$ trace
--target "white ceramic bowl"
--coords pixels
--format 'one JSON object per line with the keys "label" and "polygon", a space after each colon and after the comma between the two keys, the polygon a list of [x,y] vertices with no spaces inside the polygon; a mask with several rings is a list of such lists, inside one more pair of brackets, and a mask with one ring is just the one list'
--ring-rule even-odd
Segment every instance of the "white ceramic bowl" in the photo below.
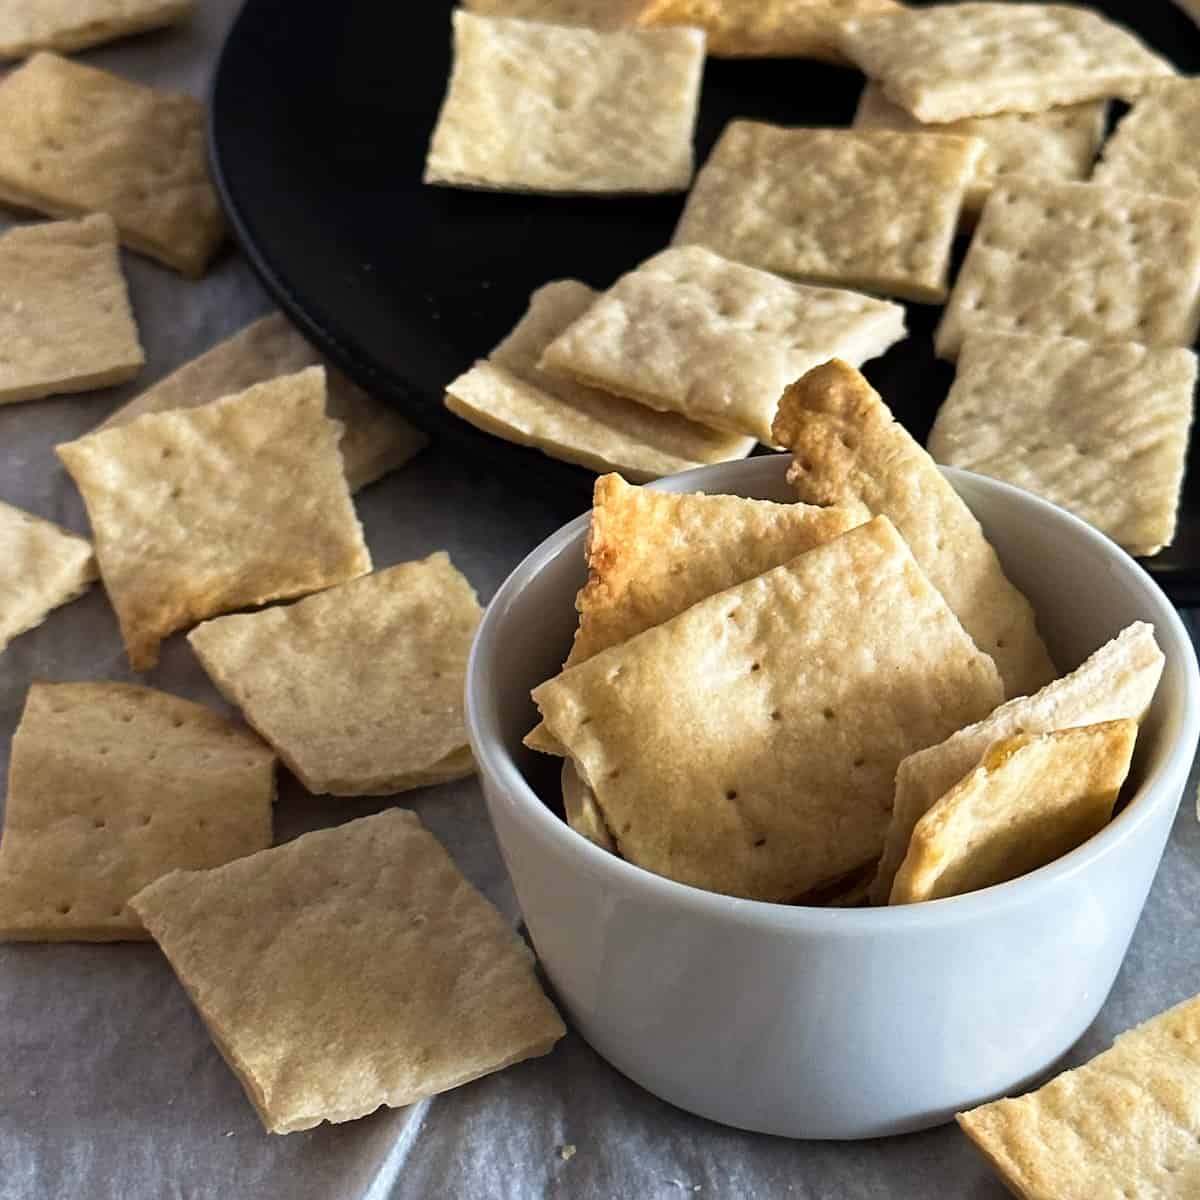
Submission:
{"label": "white ceramic bowl", "polygon": [[[1136,793],[1112,823],[1078,850],[1023,878],[965,896],[905,907],[850,910],[799,908],[728,898],[655,876],[591,845],[548,809],[523,776],[532,759],[519,741],[536,719],[528,690],[558,671],[575,627],[573,595],[582,582],[586,516],[569,524],[531,553],[502,586],[482,621],[467,674],[468,725],[489,810],[535,949],[574,1027],[611,1064],[650,1091],[685,1109],[733,1126],[797,1138],[861,1138],[924,1128],[993,1096],[1019,1090],[1050,1067],[1090,1025],[1110,989],[1147,895],[1186,782],[1200,731],[1200,678],[1189,637],[1168,599],[1130,557],[1078,519],[1016,488],[962,471],[947,470],[949,479],[980,520],[1014,582],[1030,597],[1055,661],[1070,669],[1129,622],[1152,622],[1167,665],[1135,758]],[[789,501],[784,454],[687,472],[654,485],[665,490],[720,492]]]}

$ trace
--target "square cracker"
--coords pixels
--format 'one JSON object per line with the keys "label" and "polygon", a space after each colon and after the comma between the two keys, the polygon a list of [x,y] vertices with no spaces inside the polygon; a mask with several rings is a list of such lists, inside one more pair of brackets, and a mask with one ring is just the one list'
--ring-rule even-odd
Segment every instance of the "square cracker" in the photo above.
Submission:
{"label": "square cracker", "polygon": [[187,639],[226,700],[241,707],[247,720],[271,745],[311,793],[345,795],[386,794],[470,775],[474,769],[464,725],[463,696],[467,656],[481,613],[474,591],[442,551],[423,560],[401,564],[325,591],[296,603],[204,622]]}
{"label": "square cracker", "polygon": [[1152,52],[1130,31],[1081,6],[998,2],[945,4],[927,7],[908,7],[850,23],[843,34],[842,49],[869,77],[879,82],[888,98],[924,122],[943,122],[1001,112],[1035,112],[1090,99],[1135,96],[1148,78],[1176,73],[1168,61]]}
{"label": "square cracker", "polygon": [[0,8],[0,58],[20,58],[38,50],[75,51],[125,36],[175,24],[190,16],[195,8],[195,0],[6,0]]}
{"label": "square cracker", "polygon": [[146,670],[157,664],[160,641],[172,632],[215,614],[315,591],[369,572],[372,563],[348,491],[337,444],[341,426],[325,416],[324,368],[312,367],[194,409],[156,413],[57,447],[57,452],[83,495],[92,526],[101,575],[121,626],[133,670]]}
{"label": "square cracker", "polygon": [[964,199],[986,149],[983,140],[951,134],[918,135],[881,130],[787,128],[738,119],[728,125],[699,173],[673,237],[673,245],[700,244],[730,259],[789,276],[933,303],[945,300],[952,242]]}
{"label": "square cracker", "polygon": [[1022,733],[1046,733],[1057,729],[1123,719],[1141,720],[1149,706],[1164,667],[1164,658],[1150,625],[1138,621],[1096,651],[1074,671],[1047,684],[1034,695],[1013,698],[976,724],[960,730],[941,743],[916,753],[899,764],[896,774],[894,803],[881,861],[869,895],[873,903],[886,904],[896,872],[906,853],[915,825],[933,804],[976,766],[988,747],[1000,739]]}
{"label": "square cracker", "polygon": [[413,813],[395,809],[311,834],[213,871],[172,873],[137,895],[133,906],[164,952],[269,1132],[284,1133],[354,1119],[381,1107],[406,1105],[551,1050],[566,1030],[534,974],[532,955],[494,907],[472,887]]}
{"label": "square cracker", "polygon": [[1066,1071],[1036,1091],[1016,1099],[1002,1099],[958,1115],[957,1122],[1016,1195],[1027,1200],[1188,1200],[1200,1193],[1200,1161],[1195,1154],[1200,1132],[1200,1001],[1200,996],[1182,1003],[1118,1037],[1111,1048],[1076,1070]]}
{"label": "square cracker", "polygon": [[553,24],[584,26],[599,30],[613,30],[632,26],[641,0],[463,0],[462,8],[483,16],[516,18]]}
{"label": "square cracker", "polygon": [[1094,183],[1059,183],[1013,176],[999,179],[987,203],[935,336],[938,356],[953,359],[969,329],[1075,337],[1094,342],[1135,341],[1151,345],[1191,345],[1200,324],[1200,215],[1195,206],[1176,199],[1121,191]]}
{"label": "square cracker", "polygon": [[928,440],[928,451],[937,461],[1001,479],[1035,493],[1080,516],[1134,554],[1153,555],[1172,541],[1192,414],[1198,360],[1192,351],[1122,342],[1096,344],[1074,339],[977,332],[964,339],[952,388],[940,410]]}
{"label": "square cracker", "polygon": [[1059,180],[1086,180],[1106,131],[1107,101],[1097,100],[1054,108],[1038,113],[1004,113],[934,125],[923,124],[902,108],[888,100],[878,84],[869,80],[862,91],[853,123],[855,129],[890,129],[902,132],[950,133],[981,138],[987,147],[976,168],[964,200],[964,216],[977,217],[998,176],[1013,174]]}
{"label": "square cracker", "polygon": [[148,936],[127,901],[145,885],[176,868],[208,868],[270,846],[275,757],[255,735],[202,705],[149,688],[114,682],[33,683],[13,742],[3,840],[0,844],[0,940],[129,940]]}
{"label": "square cracker", "polygon": [[1094,182],[1130,191],[1151,192],[1195,202],[1200,195],[1200,152],[1195,133],[1200,124],[1200,79],[1157,79],[1147,86],[1105,146],[1103,157],[1092,176]]}
{"label": "square cracker", "polygon": [[704,36],[696,29],[607,32],[504,18],[481,17],[459,10],[454,12],[454,65],[447,93],[429,146],[424,182],[507,190],[547,192],[666,192],[686,189],[693,171],[692,143],[704,57]]}
{"label": "square cracker", "polygon": [[84,391],[124,382],[134,377],[145,361],[118,257],[115,227],[108,215],[96,214],[83,219],[15,227],[0,236],[0,404],[24,401],[55,394]]}
{"label": "square cracker", "polygon": [[594,794],[624,857],[660,875],[725,894],[775,901],[793,900],[874,859],[882,847],[895,767],[908,754],[985,711],[1003,694],[994,663],[973,644],[886,518],[877,518],[785,564],[698,603],[678,616],[565,671],[532,692],[550,732],[563,745]]}
{"label": "square cracker", "polygon": [[775,398],[787,383],[814,365],[838,354],[858,363],[883,353],[905,334],[904,307],[852,292],[794,284],[763,271],[726,260],[699,246],[678,246],[660,252],[621,278],[545,349],[539,366],[589,385],[624,395],[655,409],[677,412],[708,425],[770,441]]}
{"label": "square cracker", "polygon": [[425,435],[407,423],[391,406],[374,399],[326,361],[279,312],[259,319],[177,369],[121,407],[97,427],[97,431],[114,428],[145,414],[197,407],[277,377],[322,364],[326,372],[328,415],[344,425],[340,449],[350,490],[355,492],[408,461],[429,443]]}
{"label": "square cracker", "polygon": [[186,276],[200,277],[225,236],[224,218],[208,173],[203,104],[191,97],[165,93],[43,51],[0,81],[0,201],[58,216],[104,211],[113,217],[122,241],[130,248],[164,262]]}
{"label": "square cracker", "polygon": [[79,597],[97,577],[97,568],[91,544],[55,524],[0,501],[0,653],[14,637],[42,623],[51,610]]}
{"label": "square cracker", "polygon": [[811,504],[862,505],[869,511],[890,517],[915,557],[978,646],[995,660],[1008,696],[1030,692],[1053,678],[1056,672],[1038,632],[1031,604],[1010,582],[975,517],[940,472],[932,459],[894,418],[886,405],[862,375],[837,360],[815,369],[788,388],[781,399],[775,426],[777,439],[795,453],[787,476],[801,500]]}
{"label": "square cracker", "polygon": [[589,309],[598,294],[578,280],[559,280],[547,284],[533,293],[527,313],[484,363],[480,362],[446,386],[445,404],[450,410],[481,429],[516,443],[534,446],[550,456],[601,471],[616,470],[633,479],[643,481],[706,464],[745,457],[756,445],[753,437],[717,431],[673,413],[663,413],[633,401],[539,370],[537,364],[546,347]]}

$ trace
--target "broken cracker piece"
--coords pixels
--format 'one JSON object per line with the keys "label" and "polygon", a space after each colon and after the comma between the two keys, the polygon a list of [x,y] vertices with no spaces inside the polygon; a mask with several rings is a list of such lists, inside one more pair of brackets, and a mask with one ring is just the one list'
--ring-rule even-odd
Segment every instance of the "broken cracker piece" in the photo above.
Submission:
{"label": "broken cracker piece", "polygon": [[66,53],[83,49],[122,37],[176,24],[190,16],[195,8],[195,0],[6,0],[0,11],[0,58],[20,58],[38,50],[53,50]]}
{"label": "broken cracker piece", "polygon": [[462,6],[465,10],[485,16],[516,18],[553,24],[584,26],[605,31],[631,27],[641,0],[463,0]]}

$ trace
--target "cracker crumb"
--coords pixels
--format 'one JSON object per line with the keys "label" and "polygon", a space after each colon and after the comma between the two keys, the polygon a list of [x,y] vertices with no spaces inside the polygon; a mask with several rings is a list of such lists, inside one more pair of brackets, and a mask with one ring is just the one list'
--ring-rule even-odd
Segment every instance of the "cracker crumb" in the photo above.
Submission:
{"label": "cracker crumb", "polygon": [[559,1148],[559,1155],[563,1162],[568,1161],[575,1156],[577,1149],[576,1145],[572,1143],[567,1143]]}

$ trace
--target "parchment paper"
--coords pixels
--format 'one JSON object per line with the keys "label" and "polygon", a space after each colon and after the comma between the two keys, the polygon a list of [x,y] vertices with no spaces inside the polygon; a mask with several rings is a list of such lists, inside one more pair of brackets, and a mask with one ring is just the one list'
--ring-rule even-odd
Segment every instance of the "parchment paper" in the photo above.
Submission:
{"label": "parchment paper", "polygon": [[[155,946],[143,944],[94,945],[0,945],[0,1200],[201,1200],[246,1197],[288,1200],[382,1200],[386,1197],[765,1197],[1001,1200],[1006,1194],[954,1127],[869,1143],[802,1143],[732,1131],[675,1110],[626,1081],[572,1034],[547,1058],[523,1064],[410,1109],[282,1137],[266,1135]],[[83,504],[53,454],[53,445],[85,432],[128,397],[267,309],[270,304],[241,257],[230,249],[202,282],[191,282],[133,255],[123,257],[149,361],[135,384],[82,396],[0,407],[0,497],[86,533]],[[437,447],[356,498],[377,567],[446,548],[486,601],[520,558],[572,514]],[[1189,792],[1127,961],[1099,1020],[1068,1058],[1073,1064],[1092,1056],[1129,1026],[1200,989],[1200,838]],[[8,745],[31,679],[130,679],[114,617],[98,586],[81,601],[54,612],[41,628],[18,638],[0,659],[0,768],[7,769]],[[90,52],[81,58],[140,80],[201,96],[236,0],[204,0],[192,25]],[[398,801],[417,810],[469,877],[516,921],[515,902],[474,780],[409,794]],[[377,810],[389,801],[315,800],[286,780],[276,812],[277,840]],[[145,682],[226,709],[180,636]]]}

